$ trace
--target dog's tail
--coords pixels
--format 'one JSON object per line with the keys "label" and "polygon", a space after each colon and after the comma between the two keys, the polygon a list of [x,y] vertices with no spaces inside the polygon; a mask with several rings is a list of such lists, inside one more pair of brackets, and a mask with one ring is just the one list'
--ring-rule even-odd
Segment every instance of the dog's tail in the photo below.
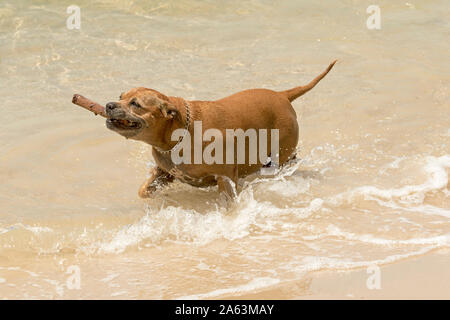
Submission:
{"label": "dog's tail", "polygon": [[337,61],[337,59],[330,64],[326,70],[315,78],[308,84],[304,86],[295,87],[295,88],[288,90],[279,92],[282,94],[287,97],[290,102],[294,101],[297,98],[304,94],[310,90],[323,78],[327,75],[327,74],[332,68]]}

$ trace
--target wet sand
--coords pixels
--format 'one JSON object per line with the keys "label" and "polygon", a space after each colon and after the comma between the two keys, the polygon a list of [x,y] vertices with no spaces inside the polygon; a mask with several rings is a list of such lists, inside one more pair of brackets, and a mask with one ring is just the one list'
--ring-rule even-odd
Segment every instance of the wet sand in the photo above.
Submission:
{"label": "wet sand", "polygon": [[[9,0],[0,2],[0,105],[2,112],[0,141],[0,299],[146,299],[211,298],[255,293],[272,298],[347,297],[351,293],[356,298],[435,294],[449,298],[448,292],[435,288],[434,281],[445,277],[445,260],[450,254],[436,255],[433,251],[450,248],[450,77],[448,29],[449,0],[380,1],[381,30],[369,30],[366,25],[368,3],[349,0],[332,1],[288,0],[221,1],[171,0],[164,1],[78,0],[81,11],[81,30],[70,30],[66,26],[68,2],[55,1]],[[150,146],[123,138],[105,127],[105,120],[71,103],[72,95],[77,92],[104,105],[132,87],[143,86],[190,100],[215,100],[248,88],[284,90],[307,83],[336,58],[339,62],[316,87],[293,103],[300,129],[297,162],[274,178],[260,177],[252,181],[243,181],[236,203],[229,209],[220,203],[216,188],[198,189],[176,182],[147,200],[138,199],[137,190],[154,164]],[[364,289],[367,266],[382,265],[382,291],[368,292]],[[73,290],[68,287],[71,267],[80,268],[81,288]]]}
{"label": "wet sand", "polygon": [[380,267],[380,289],[368,289],[367,282],[372,273],[368,273],[366,269],[349,270],[340,272],[318,271],[308,275],[304,279],[281,284],[257,292],[238,295],[226,295],[219,297],[225,299],[311,299],[315,300],[340,299],[437,299],[448,300],[450,295],[450,257],[448,249],[423,256],[404,260],[393,264],[384,265]]}

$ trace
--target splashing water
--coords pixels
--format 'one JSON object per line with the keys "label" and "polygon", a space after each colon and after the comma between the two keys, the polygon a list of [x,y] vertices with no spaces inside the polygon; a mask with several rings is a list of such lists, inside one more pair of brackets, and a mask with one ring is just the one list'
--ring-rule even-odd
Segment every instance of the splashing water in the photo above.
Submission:
{"label": "splashing water", "polygon": [[[416,1],[412,7],[381,0],[383,28],[375,33],[365,28],[366,6],[347,1],[328,3],[301,1],[264,2],[144,1],[87,1],[76,2],[81,7],[82,25],[79,32],[65,29],[66,8],[58,2],[8,1],[0,3],[0,39],[3,117],[1,129],[0,184],[0,293],[7,298],[124,298],[209,298],[241,294],[305,278],[311,271],[323,270],[337,271],[389,263],[450,247],[450,196],[448,178],[450,168],[449,93],[447,54],[445,1]],[[261,87],[282,90],[306,83],[336,57],[340,60],[331,73],[317,87],[294,104],[301,130],[297,163],[290,163],[276,177],[254,176],[242,181],[236,202],[228,208],[222,204],[215,188],[198,189],[176,182],[144,202],[135,195],[152,162],[150,146],[124,140],[104,128],[103,121],[70,105],[70,96],[77,91],[99,102],[114,101],[123,90],[142,85],[189,99],[217,99],[243,89]],[[67,268],[73,265],[81,267],[82,285],[79,291],[66,288]]]}

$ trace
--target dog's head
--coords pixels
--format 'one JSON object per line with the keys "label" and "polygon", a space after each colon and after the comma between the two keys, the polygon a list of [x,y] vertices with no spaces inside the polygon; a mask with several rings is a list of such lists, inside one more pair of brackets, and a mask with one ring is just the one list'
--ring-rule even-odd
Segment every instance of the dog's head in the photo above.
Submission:
{"label": "dog's head", "polygon": [[155,90],[140,87],[121,94],[119,102],[109,102],[106,106],[106,111],[107,117],[106,124],[107,128],[116,132],[125,137],[146,142],[153,145],[159,145],[165,136],[165,132],[172,120],[179,118],[179,111],[174,105],[170,103],[169,98]]}

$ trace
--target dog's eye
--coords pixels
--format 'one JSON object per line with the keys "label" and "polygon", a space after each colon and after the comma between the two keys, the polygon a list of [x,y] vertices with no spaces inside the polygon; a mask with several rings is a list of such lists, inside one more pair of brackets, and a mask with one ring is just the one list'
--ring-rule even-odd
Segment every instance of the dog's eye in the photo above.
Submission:
{"label": "dog's eye", "polygon": [[134,100],[129,104],[132,106],[137,108],[141,108],[141,105],[135,100]]}

